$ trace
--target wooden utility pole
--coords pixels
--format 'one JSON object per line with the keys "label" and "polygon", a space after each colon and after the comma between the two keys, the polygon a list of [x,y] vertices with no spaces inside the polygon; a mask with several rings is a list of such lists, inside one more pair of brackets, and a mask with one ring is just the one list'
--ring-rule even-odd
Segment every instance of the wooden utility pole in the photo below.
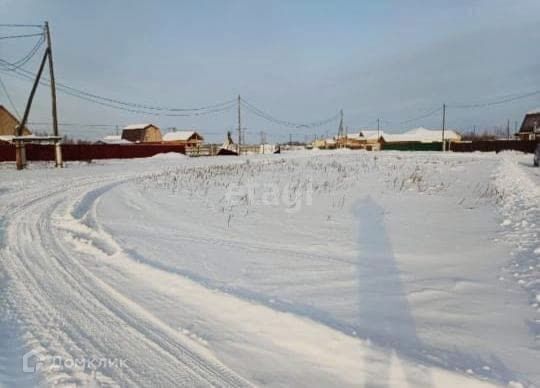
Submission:
{"label": "wooden utility pole", "polygon": [[446,104],[443,104],[443,108],[442,127],[442,151],[444,152],[446,151],[445,138],[446,117]]}
{"label": "wooden utility pole", "polygon": [[48,53],[47,49],[44,54],[37,74],[35,79],[29,96],[27,102],[23,116],[21,121],[17,128],[17,136],[22,136],[30,111],[34,96],[42,74],[47,59]]}
{"label": "wooden utility pole", "polygon": [[242,133],[241,120],[241,97],[242,96],[238,95],[238,108],[237,106],[238,112],[238,155],[240,155],[240,149]]}
{"label": "wooden utility pole", "polygon": [[[54,140],[55,150],[55,161],[56,167],[61,167],[63,166],[61,149],[59,139],[56,97],[56,90],[54,73],[50,32],[48,22],[45,22],[43,35],[44,33],[47,43],[47,47],[42,58],[39,69],[33,84],[25,109],[21,122],[18,126],[16,132],[17,137],[22,136],[26,125],[34,97],[42,75],[46,61],[48,61],[50,76],[53,129],[53,134],[56,139]],[[16,141],[16,161],[17,169],[23,169],[26,163],[24,142],[19,140],[20,141]]]}
{"label": "wooden utility pole", "polygon": [[377,121],[377,139],[381,138],[380,137],[380,118],[378,118]]}
{"label": "wooden utility pole", "polygon": [[52,45],[51,41],[49,25],[47,21],[45,23],[45,31],[47,44],[48,60],[50,80],[51,92],[52,111],[53,127],[53,132],[54,136],[59,136],[58,127],[57,109],[56,94],[56,89],[54,71],[52,51]]}
{"label": "wooden utility pole", "polygon": [[[48,48],[45,52],[41,61],[39,69],[35,79],[29,96],[26,104],[23,116],[19,124],[16,129],[16,136],[18,137],[23,136],[23,132],[26,125],[35,93],[39,84],[40,80],[48,55]],[[24,142],[20,141],[16,141],[16,166],[17,170],[22,170],[26,165],[26,155]]]}
{"label": "wooden utility pole", "polygon": [[507,140],[511,139],[510,138],[510,121],[508,118],[507,123]]}
{"label": "wooden utility pole", "polygon": [[344,133],[343,118],[343,111],[341,108],[340,113],[340,121],[338,129],[337,143],[337,147],[342,147],[343,145],[339,143],[342,143],[344,139],[343,138]]}

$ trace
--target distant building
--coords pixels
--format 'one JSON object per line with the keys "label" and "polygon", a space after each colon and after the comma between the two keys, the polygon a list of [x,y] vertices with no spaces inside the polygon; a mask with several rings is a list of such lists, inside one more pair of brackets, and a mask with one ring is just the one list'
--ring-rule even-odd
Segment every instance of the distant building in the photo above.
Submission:
{"label": "distant building", "polygon": [[131,144],[133,143],[127,140],[123,139],[122,139],[120,135],[109,135],[97,141],[96,144]]}
{"label": "distant building", "polygon": [[194,131],[176,131],[174,132],[169,132],[163,135],[163,142],[170,144],[178,144],[185,145],[189,147],[194,147],[202,145],[204,138],[198,133]]}
{"label": "distant building", "polygon": [[[380,138],[381,148],[389,150],[416,150],[435,151],[442,150],[443,130],[432,130],[421,127],[405,132],[406,133],[394,134],[384,133]],[[444,137],[445,143],[461,141],[461,137],[455,130],[444,130]]]}
{"label": "distant building", "polygon": [[122,131],[121,139],[123,139],[133,143],[156,143],[162,141],[162,137],[160,129],[156,126],[152,124],[133,124],[125,127]]}
{"label": "distant building", "polygon": [[318,139],[316,140],[312,143],[314,148],[323,149],[334,149],[337,147],[337,143],[335,139],[331,138],[327,138],[325,139]]}
{"label": "distant building", "polygon": [[522,140],[532,140],[540,138],[540,109],[537,109],[526,113],[520,129],[518,133],[517,132],[518,137]]}
{"label": "distant building", "polygon": [[[384,143],[442,143],[443,131],[441,130],[432,130],[421,127],[398,134],[391,134],[385,133],[381,135],[381,141]],[[461,136],[454,130],[444,130],[444,137],[445,141],[457,141],[461,140]]]}
{"label": "distant building", "polygon": [[361,130],[359,134],[360,138],[361,138],[365,139],[366,143],[371,144],[378,143],[380,139],[381,136],[384,135],[384,131],[374,129],[376,130]]}
{"label": "distant building", "polygon": [[[5,106],[0,105],[0,141],[11,141],[12,137],[17,135],[16,132],[16,128],[19,124],[19,120],[10,112],[4,107]],[[31,135],[31,133],[26,126],[23,130],[22,135],[25,136]]]}

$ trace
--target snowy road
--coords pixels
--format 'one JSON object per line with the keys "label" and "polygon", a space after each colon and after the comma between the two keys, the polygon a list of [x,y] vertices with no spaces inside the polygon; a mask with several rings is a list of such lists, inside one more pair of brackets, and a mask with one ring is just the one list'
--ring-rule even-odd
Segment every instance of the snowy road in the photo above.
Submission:
{"label": "snowy road", "polygon": [[[525,234],[514,224],[538,225],[537,182],[523,175],[533,189],[528,197],[513,201],[512,183],[500,174],[521,167],[521,156],[409,154],[395,153],[310,153],[266,157],[209,159],[157,158],[136,161],[75,165],[61,171],[39,167],[20,173],[0,167],[0,303],[2,336],[11,338],[0,346],[0,386],[70,383],[134,386],[417,386],[436,387],[540,384],[536,293],[538,289],[538,233],[530,232],[517,245],[515,236]],[[40,366],[38,373],[22,373],[22,354],[33,349]],[[84,367],[70,366],[72,360],[79,361]],[[508,270],[517,263],[521,271]]]}

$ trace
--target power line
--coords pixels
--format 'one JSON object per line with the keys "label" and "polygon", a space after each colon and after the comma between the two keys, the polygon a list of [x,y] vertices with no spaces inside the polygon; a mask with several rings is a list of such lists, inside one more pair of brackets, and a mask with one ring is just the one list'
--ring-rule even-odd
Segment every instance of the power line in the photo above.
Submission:
{"label": "power line", "polygon": [[[182,109],[182,113],[167,113],[167,111],[157,112],[150,112],[140,109],[129,108],[124,106],[121,106],[101,100],[96,97],[92,97],[86,93],[80,93],[78,90],[61,83],[57,83],[57,89],[63,93],[77,98],[103,106],[118,110],[126,111],[132,113],[155,116],[180,117],[186,117],[201,116],[224,112],[230,110],[235,107],[235,100],[227,101],[223,103],[211,105],[206,107],[206,110],[200,110],[203,108],[195,108],[195,111],[191,111]],[[21,69],[11,72],[7,72],[3,69],[0,68],[0,71],[6,74],[15,76],[18,78],[31,81],[32,79],[31,72]],[[49,86],[47,79],[39,82],[43,85]],[[180,111],[180,109],[176,109],[176,111]],[[210,107],[216,107],[211,109]]]}
{"label": "power line", "polygon": [[0,24],[0,27],[5,27],[12,28],[12,27],[16,28],[20,27],[25,28],[43,28],[43,26],[42,25],[28,24]]}
{"label": "power line", "polygon": [[457,104],[449,105],[449,107],[461,109],[474,108],[479,108],[491,106],[498,105],[530,97],[540,94],[540,90],[536,90],[531,92],[519,94],[518,95],[514,94],[503,97],[501,99],[493,101],[481,103],[465,104]]}
{"label": "power line", "polygon": [[0,85],[2,88],[7,98],[17,117],[20,122],[21,117],[16,107],[16,106],[11,98],[5,85],[1,77],[0,78]]}
{"label": "power line", "polygon": [[4,67],[6,70],[13,71],[19,69],[31,60],[45,41],[45,37],[41,37],[43,38],[39,39],[29,52],[21,58],[14,62],[8,62],[4,60],[0,59],[0,67]]}
{"label": "power line", "polygon": [[440,107],[437,108],[425,114],[409,119],[402,121],[401,120],[398,124],[402,125],[405,124],[416,121],[433,116],[435,114],[441,111],[443,109]]}
{"label": "power line", "polygon": [[[72,127],[98,127],[96,128],[105,127],[111,127],[113,128],[117,126],[114,124],[110,124],[88,123],[58,123],[59,126]],[[53,124],[49,122],[48,122],[30,122],[27,124],[34,126],[48,126]]]}
{"label": "power line", "polygon": [[326,119],[318,121],[307,123],[300,123],[279,119],[269,114],[250,103],[243,98],[241,100],[242,104],[247,110],[256,115],[266,120],[276,124],[291,128],[310,128],[322,126],[336,120],[340,117],[340,112]]}
{"label": "power line", "polygon": [[[234,99],[229,100],[215,104],[192,108],[176,108],[153,106],[123,101],[101,96],[78,89],[74,88],[63,83],[57,82],[57,86],[69,91],[72,95],[75,94],[84,96],[94,100],[98,100],[113,104],[146,110],[166,111],[173,112],[193,112],[209,110],[220,108],[236,102]],[[19,70],[29,77],[34,77],[33,73],[23,69],[17,69]],[[192,114],[186,114],[187,117]],[[7,62],[3,60],[0,60],[2,62]]]}
{"label": "power line", "polygon": [[[66,94],[82,96],[92,99],[92,101],[99,100],[106,103],[101,105],[112,107],[111,105],[118,105],[126,107],[140,109],[133,112],[141,112],[144,110],[150,110],[170,112],[202,112],[199,114],[196,113],[172,115],[170,116],[195,116],[205,114],[201,111],[213,111],[209,113],[217,111],[221,108],[228,108],[230,104],[235,103],[235,99],[229,100],[214,104],[192,108],[180,108],[172,107],[154,106],[124,101],[102,96],[95,94],[69,86],[63,83],[57,82],[59,89],[63,88]],[[14,63],[13,63],[0,59],[0,64],[2,64],[9,69],[8,70],[17,72],[19,74],[33,79],[36,75],[31,72],[21,68]],[[46,78],[43,82],[49,81]]]}
{"label": "power line", "polygon": [[43,36],[43,33],[32,33],[34,34],[30,34],[12,35],[0,36],[0,40],[12,39],[25,38],[39,36]]}

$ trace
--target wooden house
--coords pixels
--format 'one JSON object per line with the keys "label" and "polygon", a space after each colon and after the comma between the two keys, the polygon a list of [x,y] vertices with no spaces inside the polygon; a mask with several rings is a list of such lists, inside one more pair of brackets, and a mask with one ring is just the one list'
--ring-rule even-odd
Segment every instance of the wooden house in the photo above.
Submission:
{"label": "wooden house", "polygon": [[[19,124],[19,120],[10,112],[4,107],[5,106],[0,105],[0,141],[4,140],[5,141],[10,141],[12,137],[17,135],[16,132],[16,128]],[[31,133],[26,126],[23,130],[22,135],[25,136],[31,135]]]}
{"label": "wooden house", "polygon": [[173,132],[169,132],[163,135],[163,142],[169,144],[177,144],[184,145],[188,147],[195,147],[199,146],[203,144],[204,138],[198,133],[194,131],[175,131]]}
{"label": "wooden house", "polygon": [[516,135],[522,140],[534,140],[540,138],[540,109],[536,109],[538,110],[531,111],[526,114],[524,118],[519,131]]}
{"label": "wooden house", "polygon": [[162,137],[160,129],[156,126],[152,124],[133,124],[125,127],[122,131],[121,139],[123,139],[133,143],[157,143],[162,142]]}

